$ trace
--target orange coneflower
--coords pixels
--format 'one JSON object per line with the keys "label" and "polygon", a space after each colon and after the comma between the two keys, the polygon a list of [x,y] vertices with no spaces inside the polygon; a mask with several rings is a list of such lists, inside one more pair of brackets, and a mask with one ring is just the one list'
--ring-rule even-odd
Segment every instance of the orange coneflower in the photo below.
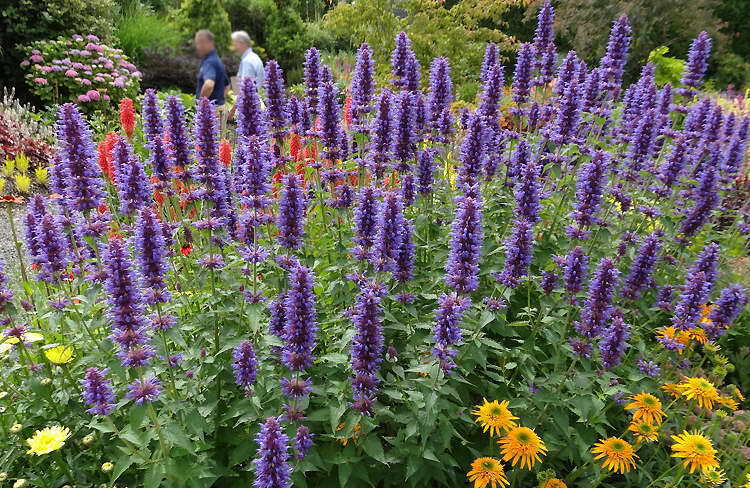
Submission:
{"label": "orange coneflower", "polygon": [[598,442],[592,449],[592,453],[598,454],[595,459],[604,459],[602,466],[611,471],[622,473],[628,472],[635,467],[635,459],[638,458],[631,444],[622,439],[615,437],[612,437]]}
{"label": "orange coneflower", "polygon": [[704,472],[712,468],[716,468],[720,465],[716,457],[716,452],[710,440],[698,432],[690,433],[685,430],[682,434],[671,437],[675,442],[672,447],[673,452],[672,457],[683,459],[683,466],[689,469],[690,473],[694,472],[696,468],[700,468]]}
{"label": "orange coneflower", "polygon": [[503,430],[507,431],[517,426],[514,420],[519,418],[512,415],[508,408],[509,402],[505,401],[499,403],[496,401],[489,402],[483,398],[483,404],[477,406],[471,413],[477,417],[476,422],[481,424],[484,432],[489,431],[490,436],[498,434]]}
{"label": "orange coneflower", "polygon": [[509,485],[508,481],[501,463],[496,459],[489,457],[481,457],[472,462],[472,468],[467,474],[468,480],[474,484],[474,488],[484,488],[489,485],[492,488],[501,487]]}
{"label": "orange coneflower", "polygon": [[520,467],[523,468],[527,467],[531,469],[536,461],[541,461],[540,454],[545,456],[547,449],[542,439],[531,429],[524,427],[515,427],[508,432],[498,443],[503,456],[503,460],[508,461],[514,466],[520,461]]}
{"label": "orange coneflower", "polygon": [[631,402],[624,407],[628,410],[636,410],[633,414],[633,422],[643,421],[652,424],[660,424],[666,415],[662,410],[662,405],[660,400],[654,396],[648,393],[641,393],[630,397]]}

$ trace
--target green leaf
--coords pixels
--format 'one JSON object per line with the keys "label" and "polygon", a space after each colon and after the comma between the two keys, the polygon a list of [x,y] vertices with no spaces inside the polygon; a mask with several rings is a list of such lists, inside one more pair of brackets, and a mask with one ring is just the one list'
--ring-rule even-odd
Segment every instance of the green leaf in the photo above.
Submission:
{"label": "green leaf", "polygon": [[373,435],[368,435],[361,444],[365,452],[371,457],[384,464],[387,464],[384,454],[384,452],[381,441],[377,436]]}

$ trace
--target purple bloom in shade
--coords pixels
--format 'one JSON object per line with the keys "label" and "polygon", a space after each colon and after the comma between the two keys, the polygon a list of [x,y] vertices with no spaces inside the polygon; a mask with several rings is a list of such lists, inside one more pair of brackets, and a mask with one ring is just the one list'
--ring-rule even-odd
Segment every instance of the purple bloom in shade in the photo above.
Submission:
{"label": "purple bloom in shade", "polygon": [[313,444],[313,435],[307,426],[300,425],[297,429],[294,442],[296,454],[296,458],[300,460],[304,459],[308,451],[312,448]]}
{"label": "purple bloom in shade", "polygon": [[[374,282],[365,285],[355,301],[352,319],[355,329],[355,333],[351,345],[351,365],[354,375],[351,380],[355,404],[360,397],[367,397],[374,400],[376,390],[380,382],[377,376],[383,357],[384,340],[381,322],[381,298],[385,292],[385,287],[381,284]],[[371,405],[372,402],[361,402],[357,405]],[[363,411],[362,413],[370,415],[372,411]]]}
{"label": "purple bloom in shade", "polygon": [[628,18],[624,14],[613,23],[610,33],[605,55],[600,61],[600,67],[602,76],[603,88],[610,92],[612,98],[616,98],[619,94],[621,86],[624,69],[626,64],[632,36],[632,29]]}
{"label": "purple bloom in shade", "polygon": [[658,291],[656,299],[655,306],[660,308],[668,312],[672,312],[672,304],[675,287],[670,285],[666,285],[661,287]]}
{"label": "purple bloom in shade", "polygon": [[559,144],[578,142],[577,134],[579,126],[581,111],[581,91],[578,84],[574,80],[567,84],[561,97],[554,123],[548,128],[547,135],[551,140]]}
{"label": "purple bloom in shade", "polygon": [[161,383],[156,377],[145,379],[137,379],[128,386],[128,391],[126,394],[126,398],[133,400],[135,404],[141,405],[141,404],[154,402],[158,398],[162,391]]}
{"label": "purple bloom in shade", "polygon": [[430,69],[430,89],[427,104],[429,113],[428,118],[430,128],[435,131],[441,132],[445,123],[444,118],[447,111],[447,117],[450,117],[450,107],[453,101],[453,87],[449,62],[447,58],[443,57],[437,57],[432,61]]}
{"label": "purple bloom in shade", "polygon": [[305,52],[305,60],[303,66],[303,73],[305,88],[305,95],[307,98],[307,104],[313,117],[317,114],[319,88],[321,83],[321,72],[320,53],[316,48],[312,47]]}
{"label": "purple bloom in shade", "polygon": [[644,374],[649,377],[656,378],[660,376],[661,370],[657,363],[651,360],[646,360],[640,357],[637,362],[638,369]]}
{"label": "purple bloom in shade", "polygon": [[192,162],[193,158],[188,130],[186,124],[185,110],[179,98],[175,96],[171,96],[167,98],[166,106],[167,120],[167,134],[169,138],[169,150],[176,169],[180,177],[185,178],[188,176],[184,169]]}
{"label": "purple bloom in shade", "polygon": [[550,295],[554,290],[557,284],[558,277],[558,273],[555,271],[544,271],[540,281],[540,285],[545,294],[546,295]]}
{"label": "purple bloom in shade", "polygon": [[572,350],[579,356],[585,358],[590,358],[592,350],[592,344],[584,339],[578,338],[570,338],[568,342]]}
{"label": "purple bloom in shade", "polygon": [[530,146],[525,138],[521,138],[508,160],[507,176],[509,180],[514,180],[519,177],[522,168],[529,164],[532,158]]}
{"label": "purple bloom in shade", "polygon": [[480,102],[476,112],[484,118],[484,123],[489,127],[496,131],[499,127],[499,102],[503,95],[504,81],[504,67],[498,64],[491,68],[486,80],[483,85],[480,97]]}
{"label": "purple bloom in shade", "polygon": [[284,327],[286,318],[285,309],[286,293],[279,293],[268,303],[269,317],[268,329],[270,333],[278,337],[283,337],[284,331]]}
{"label": "purple bloom in shade", "polygon": [[288,437],[284,432],[278,418],[269,416],[261,425],[260,430],[255,439],[258,445],[257,455],[253,462],[255,466],[255,480],[253,484],[254,488],[290,488],[291,469],[288,463],[289,456],[288,449]]}
{"label": "purple bloom in shade", "polygon": [[512,97],[514,102],[519,106],[527,101],[529,97],[531,89],[531,82],[533,55],[533,45],[528,43],[522,43],[517,54],[517,58],[512,85]]}
{"label": "purple bloom in shade", "polygon": [[267,121],[271,130],[271,135],[277,140],[283,138],[287,133],[287,126],[289,122],[289,115],[287,111],[287,106],[286,93],[284,85],[283,70],[275,60],[269,60],[265,66],[265,81],[264,86],[266,94],[266,111]]}
{"label": "purple bloom in shade", "polygon": [[236,107],[237,123],[237,132],[238,138],[255,136],[263,140],[266,138],[266,115],[263,111],[260,99],[258,95],[256,81],[251,77],[244,77],[239,84],[239,90]]}
{"label": "purple bloom in shade", "polygon": [[576,294],[582,291],[588,272],[589,259],[581,246],[575,246],[566,257],[563,266],[563,279],[566,291],[571,295],[571,300],[574,300]]}
{"label": "purple bloom in shade", "polygon": [[398,171],[405,172],[409,170],[409,161],[415,158],[416,145],[415,116],[415,97],[413,93],[408,91],[402,91],[397,94],[394,101],[393,120],[394,125],[393,128],[391,144],[391,151],[398,164],[395,167]]}
{"label": "purple bloom in shade", "polygon": [[412,279],[413,275],[415,260],[415,247],[413,241],[414,225],[410,220],[404,219],[401,231],[400,242],[396,254],[393,273],[393,277],[400,283],[405,283]]}
{"label": "purple bloom in shade", "polygon": [[279,212],[277,222],[279,230],[279,241],[282,246],[288,249],[298,249],[302,246],[302,242],[304,231],[307,202],[304,192],[303,183],[300,176],[293,174],[288,174],[283,177],[279,201]]}
{"label": "purple bloom in shade", "polygon": [[150,155],[149,162],[153,170],[153,174],[162,181],[168,180],[170,176],[172,162],[168,153],[166,144],[164,140],[164,122],[158,102],[156,91],[152,89],[147,89],[144,95],[142,107],[142,116],[144,132],[147,141],[147,145]]}
{"label": "purple bloom in shade", "polygon": [[395,270],[395,261],[398,257],[402,242],[402,237],[404,229],[403,203],[399,194],[395,192],[389,192],[385,194],[383,203],[380,205],[377,223],[377,233],[374,244],[373,255],[371,256],[375,269],[380,272]]}
{"label": "purple bloom in shade", "polygon": [[672,323],[675,328],[679,330],[686,330],[695,327],[700,316],[700,312],[708,297],[711,286],[706,284],[706,272],[687,273],[686,283],[675,307]]}
{"label": "purple bloom in shade", "polygon": [[314,359],[313,352],[315,345],[317,332],[313,275],[309,268],[299,265],[289,272],[289,288],[285,300],[285,316],[286,322],[284,326],[282,360],[285,366],[292,371],[302,371],[311,365]]}
{"label": "purple bloom in shade", "polygon": [[93,415],[99,415],[104,416],[108,415],[116,408],[115,404],[116,400],[113,392],[111,380],[107,376],[110,370],[91,367],[85,371],[84,378],[80,382],[83,388],[82,396],[85,403],[90,407],[87,412]]}
{"label": "purple bloom in shade", "polygon": [[480,114],[475,112],[470,116],[467,132],[463,140],[460,151],[460,158],[461,164],[458,170],[458,183],[463,187],[471,187],[476,185],[482,172],[483,156],[485,147],[484,144],[484,128],[483,119]]}
{"label": "purple bloom in shade", "polygon": [[582,88],[581,99],[581,110],[584,112],[597,113],[602,103],[601,76],[601,68],[594,68],[587,76]]}
{"label": "purple bloom in shade", "polygon": [[494,66],[500,64],[497,45],[493,42],[489,42],[486,46],[480,73],[480,79],[483,83],[486,81],[491,70]]}
{"label": "purple bloom in shade", "polygon": [[404,31],[397,33],[396,40],[396,45],[391,56],[391,61],[392,73],[394,77],[392,81],[394,85],[408,91],[415,91],[419,89],[420,77],[420,65],[412,49],[410,40]]}
{"label": "purple bloom in shade", "polygon": [[600,359],[605,369],[610,369],[621,363],[630,335],[630,327],[624,320],[620,312],[616,311],[612,316],[610,324],[602,333],[602,337],[599,343],[600,355]]}
{"label": "purple bloom in shade", "polygon": [[374,244],[376,234],[380,203],[377,198],[378,194],[378,190],[373,187],[362,187],[357,196],[357,204],[354,211],[354,242],[361,248],[368,251]]}
{"label": "purple bloom in shade", "polygon": [[639,249],[631,265],[630,271],[624,282],[624,286],[622,292],[623,296],[632,299],[638,298],[644,289],[652,285],[652,274],[655,266],[658,259],[658,255],[662,247],[662,244],[660,232],[654,232],[647,237]]}
{"label": "purple bloom in shade", "polygon": [[374,63],[370,46],[366,43],[362,43],[358,49],[356,63],[351,84],[351,111],[352,119],[355,130],[362,132],[367,132],[367,127],[365,117],[372,109],[372,101],[375,89],[374,74]]}
{"label": "purple bloom in shade", "polygon": [[687,213],[680,224],[679,231],[687,237],[697,234],[710,218],[712,213],[719,203],[720,199],[718,192],[718,177],[716,165],[711,164],[706,164],[698,183],[698,187],[694,190],[694,205]]}
{"label": "purple bloom in shade", "polygon": [[[747,142],[746,138],[742,138],[736,134],[729,140],[728,146],[721,159],[721,179],[722,183],[727,184],[731,183],[735,176],[739,173],[743,166],[744,158],[747,148]],[[747,125],[748,118],[742,123]]]}
{"label": "purple bloom in shade", "polygon": [[117,172],[116,182],[120,201],[120,212],[127,214],[134,214],[141,208],[151,203],[153,190],[140,157],[134,154],[132,147],[124,137],[119,137],[113,149],[113,157]]}
{"label": "purple bloom in shade", "polygon": [[[136,220],[135,241],[135,248],[137,252],[137,264],[145,286],[151,293],[146,293],[147,301],[150,304],[169,301],[169,294],[166,289],[165,276],[168,270],[167,253],[162,225],[153,209],[146,207],[141,209]],[[154,300],[148,300],[149,296]]]}
{"label": "purple bloom in shade", "polygon": [[707,32],[703,31],[692,41],[689,51],[687,63],[681,79],[682,84],[689,87],[683,94],[690,95],[693,93],[689,88],[697,88],[702,82],[705,73],[708,67],[708,60],[710,56],[712,47],[712,42],[710,37]]}
{"label": "purple bloom in shade", "polygon": [[417,166],[416,170],[417,176],[417,184],[418,192],[423,195],[428,194],[432,191],[434,178],[433,175],[435,169],[434,158],[434,152],[429,149],[420,149],[417,153]]}
{"label": "purple bloom in shade", "polygon": [[213,202],[212,216],[219,217],[226,216],[229,212],[229,198],[228,177],[226,169],[219,159],[218,122],[213,102],[204,97],[197,102],[195,121],[195,135],[197,164],[194,178],[205,185],[205,193],[203,199]]}
{"label": "purple bloom in shade", "polygon": [[657,178],[664,187],[654,189],[657,194],[661,196],[668,196],[671,188],[678,180],[686,164],[690,150],[689,141],[691,136],[686,132],[680,132],[672,145],[669,155],[665,158],[658,171]]}
{"label": "purple bloom in shade", "polygon": [[460,325],[464,314],[471,304],[471,299],[468,297],[462,297],[455,293],[450,295],[442,293],[438,299],[438,307],[435,313],[435,320],[434,339],[437,345],[433,350],[433,354],[439,361],[442,368],[446,371],[452,370],[455,366],[452,359],[455,355],[455,351],[449,347],[460,343],[462,336]]}
{"label": "purple bloom in shade", "polygon": [[252,208],[264,208],[268,202],[267,193],[271,190],[270,177],[272,169],[272,154],[262,138],[257,136],[251,136],[238,141],[234,167],[233,182],[234,191],[238,193],[243,203]]}
{"label": "purple bloom in shade", "polygon": [[578,227],[582,229],[597,222],[596,214],[601,206],[603,190],[606,184],[609,168],[610,161],[606,151],[596,150],[590,160],[583,164],[580,168],[577,175],[576,190],[576,200],[574,204],[574,209],[570,216],[575,220]]}
{"label": "purple bloom in shade", "polygon": [[517,218],[529,221],[533,225],[539,220],[540,198],[540,166],[535,158],[530,158],[526,163],[519,168],[519,178],[514,190],[514,194],[516,202],[515,213]]}
{"label": "purple bloom in shade", "polygon": [[554,43],[554,9],[550,1],[546,1],[540,10],[537,19],[537,25],[534,36],[533,45],[535,53],[534,66],[539,71],[539,76],[534,82],[541,86],[545,85],[552,80],[555,60],[557,54]]}
{"label": "purple bloom in shade", "polygon": [[234,373],[236,384],[241,387],[247,392],[250,392],[257,375],[257,361],[256,354],[251,341],[247,340],[241,343],[233,350],[232,359],[233,359],[232,366]]}
{"label": "purple bloom in shade", "polygon": [[109,241],[104,257],[104,265],[106,272],[106,279],[104,287],[107,293],[108,315],[111,322],[112,338],[120,347],[122,352],[148,344],[146,319],[143,314],[143,299],[137,284],[125,243],[121,238],[113,237]]}
{"label": "purple bloom in shade", "polygon": [[332,81],[321,85],[319,92],[319,103],[318,112],[320,116],[320,136],[324,149],[322,153],[323,157],[332,161],[341,158],[340,119],[340,108],[337,100],[338,92],[336,86]]}
{"label": "purple bloom in shade", "polygon": [[75,104],[67,103],[60,107],[57,124],[57,132],[59,147],[59,160],[65,163],[60,165],[58,177],[63,187],[66,204],[72,209],[84,212],[94,209],[104,202],[105,195],[97,161],[97,155],[91,136],[91,130]]}
{"label": "purple bloom in shade", "polygon": [[43,281],[54,282],[58,281],[61,277],[61,273],[67,268],[70,263],[71,255],[69,247],[69,242],[65,239],[65,235],[60,217],[54,214],[46,213],[42,218],[38,225],[37,234],[37,243],[39,247],[39,252],[38,263],[40,266],[40,277]]}
{"label": "purple bloom in shade", "polygon": [[534,240],[533,233],[533,223],[523,219],[515,219],[514,226],[511,236],[505,241],[505,259],[503,271],[496,276],[496,279],[505,285],[511,288],[517,287],[521,278],[528,275],[530,265],[532,260]]}
{"label": "purple bloom in shade", "polygon": [[462,196],[456,198],[457,207],[451,230],[450,250],[445,267],[446,272],[445,279],[446,284],[458,292],[465,294],[476,290],[479,284],[479,263],[484,236],[482,224],[482,213],[480,196],[478,191],[476,197]]}
{"label": "purple bloom in shade", "polygon": [[407,173],[403,175],[401,183],[401,192],[403,201],[405,208],[413,204],[415,200],[416,196],[416,186],[415,177],[413,173]]}
{"label": "purple bloom in shade", "polygon": [[609,321],[613,312],[612,299],[618,283],[619,272],[611,259],[603,257],[589,285],[588,296],[582,309],[580,319],[575,325],[576,330],[582,335],[591,338],[599,336]]}
{"label": "purple bloom in shade", "polygon": [[579,59],[575,51],[569,51],[558,69],[556,83],[553,92],[557,97],[562,97],[568,88],[573,84],[578,84],[578,80],[576,76],[576,72],[578,65]]}
{"label": "purple bloom in shade", "polygon": [[708,316],[710,323],[701,322],[701,325],[709,332],[709,337],[716,338],[725,332],[748,303],[747,291],[740,285],[734,284],[727,287],[722,290],[719,298],[710,312]]}

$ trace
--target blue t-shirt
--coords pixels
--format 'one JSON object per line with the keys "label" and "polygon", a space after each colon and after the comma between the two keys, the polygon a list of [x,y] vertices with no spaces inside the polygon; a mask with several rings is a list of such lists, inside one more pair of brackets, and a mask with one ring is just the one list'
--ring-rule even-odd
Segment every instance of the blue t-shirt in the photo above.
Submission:
{"label": "blue t-shirt", "polygon": [[228,86],[230,82],[223,65],[215,50],[213,50],[202,59],[199,70],[197,79],[196,98],[200,98],[200,92],[205,80],[212,80],[215,82],[213,90],[208,98],[216,103],[216,105],[223,105],[225,101],[224,94],[226,86]]}

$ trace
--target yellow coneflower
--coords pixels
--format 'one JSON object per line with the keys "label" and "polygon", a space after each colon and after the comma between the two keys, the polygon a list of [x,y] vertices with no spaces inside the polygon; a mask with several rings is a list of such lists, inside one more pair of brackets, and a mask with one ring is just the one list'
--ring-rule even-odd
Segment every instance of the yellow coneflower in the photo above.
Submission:
{"label": "yellow coneflower", "polygon": [[594,459],[600,459],[604,458],[602,465],[605,468],[615,472],[622,473],[628,472],[635,467],[635,459],[638,458],[631,444],[624,440],[616,437],[611,437],[605,440],[600,440],[592,449],[592,453],[597,454]]}
{"label": "yellow coneflower", "polygon": [[714,385],[704,378],[694,377],[689,377],[679,384],[678,388],[682,396],[690,400],[694,399],[700,408],[705,408],[709,410],[713,408],[713,404],[719,401],[720,396]]}
{"label": "yellow coneflower", "polygon": [[741,402],[745,400],[745,398],[741,391],[735,385],[732,390],[733,395]]}
{"label": "yellow coneflower", "polygon": [[711,487],[717,487],[722,484],[726,481],[726,477],[724,471],[719,468],[710,468],[707,470],[702,472],[700,477],[700,481],[704,484]]}
{"label": "yellow coneflower", "polygon": [[730,397],[720,396],[718,400],[718,403],[730,410],[735,411],[737,410],[739,406],[738,402],[734,399]]}
{"label": "yellow coneflower", "polygon": [[746,481],[742,486],[742,488],[750,488],[750,473],[746,473]]}
{"label": "yellow coneflower", "polygon": [[646,422],[652,424],[660,424],[666,416],[662,409],[662,404],[660,400],[654,396],[648,393],[640,393],[630,397],[631,402],[624,407],[628,410],[636,410],[633,414],[633,422]]}
{"label": "yellow coneflower", "polygon": [[499,485],[501,487],[509,485],[509,482],[506,476],[503,468],[500,462],[496,459],[489,457],[481,457],[472,462],[471,469],[467,474],[469,481],[473,483],[475,488],[484,488],[489,485],[491,488],[495,488]]}
{"label": "yellow coneflower", "polygon": [[628,430],[631,431],[639,442],[650,442],[658,440],[658,427],[646,421],[640,421],[638,422],[634,421],[629,425]]}
{"label": "yellow coneflower", "polygon": [[667,393],[674,398],[679,398],[681,395],[681,391],[678,384],[672,383],[668,383],[670,384],[665,384],[660,387],[665,393]]}
{"label": "yellow coneflower", "polygon": [[506,434],[498,443],[504,460],[510,461],[514,467],[520,459],[522,469],[526,467],[530,469],[536,461],[541,461],[540,454],[545,455],[547,450],[546,446],[539,436],[531,428],[521,427],[515,427]]}
{"label": "yellow coneflower", "polygon": [[690,433],[685,430],[682,434],[671,436],[675,442],[672,446],[673,453],[672,457],[683,459],[683,466],[689,469],[690,473],[694,472],[696,468],[700,468],[704,472],[710,469],[719,467],[719,463],[716,457],[716,452],[710,440],[698,432]]}
{"label": "yellow coneflower", "polygon": [[496,401],[489,402],[483,398],[483,405],[478,405],[471,413],[477,417],[476,422],[481,424],[484,432],[489,431],[490,436],[501,433],[502,430],[507,431],[517,426],[514,420],[519,418],[512,415],[508,408],[509,402],[503,401],[499,403]]}
{"label": "yellow coneflower", "polygon": [[699,328],[692,328],[683,332],[689,339],[697,342],[702,345],[705,345],[708,341],[708,337],[706,333],[703,329]]}
{"label": "yellow coneflower", "polygon": [[546,480],[542,486],[542,488],[567,488],[567,486],[565,482],[557,478],[551,478],[547,480]]}

